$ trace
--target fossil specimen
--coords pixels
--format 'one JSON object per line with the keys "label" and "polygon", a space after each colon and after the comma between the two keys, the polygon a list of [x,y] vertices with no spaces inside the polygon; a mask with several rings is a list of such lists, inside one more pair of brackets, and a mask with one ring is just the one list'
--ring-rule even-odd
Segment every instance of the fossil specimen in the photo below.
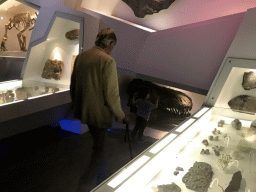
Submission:
{"label": "fossil specimen", "polygon": [[166,9],[176,0],[121,0],[124,2],[132,9],[136,17],[142,18],[146,16],[144,15],[151,15],[160,11],[164,9]]}
{"label": "fossil specimen", "polygon": [[250,127],[252,128],[256,128],[256,120],[255,120],[251,123]]}
{"label": "fossil specimen", "polygon": [[254,72],[250,71],[251,72],[245,72],[243,78],[242,87],[246,90],[248,90],[256,88],[256,74]]}
{"label": "fossil specimen", "polygon": [[213,141],[214,137],[212,135],[207,138],[211,141]]}
{"label": "fossil specimen", "polygon": [[58,87],[54,87],[53,89],[52,87],[52,93],[54,93],[60,90]]}
{"label": "fossil specimen", "polygon": [[[20,50],[26,52],[26,37],[24,34],[24,32],[28,30],[32,30],[37,18],[37,12],[35,16],[30,16],[32,15],[28,12],[25,13],[19,13],[15,15],[11,18],[9,19],[9,23],[5,25],[5,31],[4,35],[2,39],[1,46],[1,51],[8,51],[6,47],[5,48],[5,44],[8,38],[7,32],[13,28],[17,29],[19,31],[17,35],[20,47]],[[20,29],[19,25],[23,25],[23,29]],[[29,27],[32,25],[32,28]]]}
{"label": "fossil specimen", "polygon": [[202,141],[202,144],[206,146],[208,146],[208,144],[209,144],[207,140],[206,139]]}
{"label": "fossil specimen", "polygon": [[209,149],[202,149],[200,153],[200,154],[205,155],[203,154],[208,154],[206,155],[210,154]]}
{"label": "fossil specimen", "polygon": [[5,102],[10,102],[14,101],[14,98],[15,96],[12,90],[9,90],[4,94],[4,98]]}
{"label": "fossil specimen", "polygon": [[237,150],[236,150],[232,152],[231,151],[230,155],[233,159],[238,160],[242,159],[243,157],[241,152]]}
{"label": "fossil specimen", "polygon": [[225,134],[224,133],[223,138],[227,138],[227,134]]}
{"label": "fossil specimen", "polygon": [[251,96],[245,95],[241,95],[239,96],[238,96],[232,99],[228,102],[229,107],[234,110],[237,110],[243,112],[255,113],[256,111],[256,98]]}
{"label": "fossil specimen", "polygon": [[240,130],[242,126],[242,123],[237,119],[233,120],[231,123],[232,127],[238,130]]}
{"label": "fossil specimen", "polygon": [[216,141],[220,140],[219,139],[219,136],[214,136],[213,140]]}
{"label": "fossil specimen", "polygon": [[50,79],[52,78],[56,80],[60,80],[61,76],[64,66],[63,62],[61,61],[48,59],[46,62],[44,67],[43,70],[41,77],[46,79]]}
{"label": "fossil specimen", "polygon": [[215,128],[212,132],[214,135],[219,134],[221,134],[220,130],[218,130]]}
{"label": "fossil specimen", "polygon": [[251,137],[255,135],[256,135],[256,130],[251,128],[249,129],[247,129],[243,131],[242,136],[242,137],[246,138]]}
{"label": "fossil specimen", "polygon": [[218,159],[217,163],[221,170],[223,170],[227,167],[229,163],[233,161],[232,157],[228,154],[222,154],[220,158]]}
{"label": "fossil specimen", "polygon": [[235,192],[239,191],[242,179],[242,176],[241,171],[237,171],[239,172],[234,173],[232,179],[229,184],[229,185],[225,190],[225,192]]}
{"label": "fossil specimen", "polygon": [[181,188],[176,184],[173,182],[171,184],[163,185],[159,185],[156,187],[152,187],[153,191],[156,192],[181,192]]}
{"label": "fossil specimen", "polygon": [[220,152],[218,150],[214,150],[214,152],[216,156],[220,156]]}
{"label": "fossil specimen", "polygon": [[190,168],[188,173],[186,173],[182,179],[182,182],[185,183],[186,187],[191,190],[199,192],[206,192],[212,179],[213,173],[211,165],[208,164],[204,162],[195,162],[193,166],[193,167]]}
{"label": "fossil specimen", "polygon": [[183,171],[185,170],[181,167],[176,167],[176,170],[179,171]]}
{"label": "fossil specimen", "polygon": [[212,149],[217,151],[221,151],[225,148],[222,146],[221,146],[215,145],[217,146],[212,147]]}
{"label": "fossil specimen", "polygon": [[224,127],[222,126],[226,123],[225,122],[224,120],[220,120],[218,123],[218,127]]}
{"label": "fossil specimen", "polygon": [[175,172],[172,174],[177,175],[179,174],[179,171],[173,171]]}
{"label": "fossil specimen", "polygon": [[73,30],[72,30],[66,33],[65,36],[66,38],[70,40],[74,40],[79,38],[79,29],[75,29]]}
{"label": "fossil specimen", "polygon": [[243,152],[249,152],[250,151],[252,147],[252,143],[248,141],[245,139],[241,139],[238,144],[237,147],[237,149]]}
{"label": "fossil specimen", "polygon": [[149,81],[145,81],[141,79],[135,78],[128,84],[126,92],[129,96],[127,104],[130,108],[130,112],[136,113],[137,109],[132,103],[132,101],[134,94],[139,92],[139,91],[142,87],[146,87],[149,89],[150,95],[149,102],[150,100],[154,104],[157,97],[158,95],[159,97],[158,110],[164,111],[165,112],[171,116],[169,117],[187,117],[191,115],[189,112],[192,108],[192,99],[187,95],[179,91],[178,91],[158,85]]}

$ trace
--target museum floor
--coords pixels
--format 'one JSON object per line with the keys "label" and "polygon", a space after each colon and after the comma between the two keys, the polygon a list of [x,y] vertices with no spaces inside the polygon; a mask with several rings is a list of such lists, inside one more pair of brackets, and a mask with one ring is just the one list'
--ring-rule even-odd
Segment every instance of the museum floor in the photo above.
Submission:
{"label": "museum floor", "polygon": [[[54,127],[46,126],[4,139],[0,140],[0,168],[1,172],[0,177],[0,192],[75,192],[78,186],[79,180],[85,168],[88,164],[92,150],[92,141],[90,133],[88,132],[81,135],[62,130],[60,127]],[[123,166],[130,161],[130,155],[128,143],[124,141],[124,129],[113,129],[107,133],[106,145],[108,146],[107,155],[108,168],[107,172],[109,176],[118,170]],[[148,125],[145,131],[147,142],[140,144],[135,140],[131,141],[133,156],[137,156],[153,143],[162,137],[175,126],[185,119],[172,119],[169,123],[169,128],[163,128],[157,129],[153,123]],[[87,185],[85,182],[83,191],[89,191],[96,186],[96,181]],[[133,125],[133,119],[130,128],[131,129]]]}

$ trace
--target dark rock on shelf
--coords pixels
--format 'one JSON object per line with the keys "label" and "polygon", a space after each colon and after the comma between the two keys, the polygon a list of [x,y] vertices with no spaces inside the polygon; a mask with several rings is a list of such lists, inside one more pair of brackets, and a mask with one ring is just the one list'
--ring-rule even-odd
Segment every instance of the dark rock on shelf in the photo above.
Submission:
{"label": "dark rock on shelf", "polygon": [[226,123],[225,122],[224,120],[220,120],[218,123],[218,127],[224,127],[222,126]]}
{"label": "dark rock on shelf", "polygon": [[237,119],[233,120],[231,123],[232,127],[238,130],[240,130],[242,126],[242,123]]}
{"label": "dark rock on shelf", "polygon": [[60,80],[64,66],[64,63],[61,61],[48,59],[46,62],[44,67],[43,70],[41,77],[46,79],[50,79],[52,78],[56,80]]}
{"label": "dark rock on shelf", "polygon": [[234,173],[232,179],[229,184],[229,185],[225,190],[225,192],[237,192],[239,191],[242,179],[242,176],[241,171],[237,171],[239,172]]}
{"label": "dark rock on shelf", "polygon": [[136,17],[142,18],[146,16],[147,15],[151,15],[160,11],[164,9],[166,9],[176,0],[121,0],[124,2],[132,9]]}
{"label": "dark rock on shelf", "polygon": [[228,102],[229,107],[234,110],[237,111],[242,112],[255,113],[256,111],[256,98],[251,96],[245,95],[241,95],[239,96],[238,96],[232,99]]}
{"label": "dark rock on shelf", "polygon": [[70,40],[74,40],[79,38],[79,29],[75,29],[73,30],[72,30],[66,33],[65,36],[66,38]]}
{"label": "dark rock on shelf", "polygon": [[256,74],[254,72],[250,71],[251,72],[245,72],[243,78],[242,87],[246,90],[248,90],[256,88]]}
{"label": "dark rock on shelf", "polygon": [[152,187],[154,191],[159,192],[181,192],[181,188],[176,184],[173,182],[171,184],[163,185],[159,185],[156,187]]}

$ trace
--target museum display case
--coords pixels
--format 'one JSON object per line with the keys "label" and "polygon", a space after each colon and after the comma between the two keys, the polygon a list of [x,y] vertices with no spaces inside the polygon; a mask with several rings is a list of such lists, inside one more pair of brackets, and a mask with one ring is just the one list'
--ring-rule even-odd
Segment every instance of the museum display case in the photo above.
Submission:
{"label": "museum display case", "polygon": [[209,92],[201,109],[189,117],[165,136],[132,160],[126,165],[94,189],[91,191],[113,191],[117,192],[132,191],[150,191],[154,192],[167,191],[194,191],[203,192],[242,191],[249,192],[256,191],[255,182],[256,184],[256,123],[255,119],[256,105],[255,90],[256,77],[254,72],[256,64],[256,60],[232,58],[228,58],[220,69]]}

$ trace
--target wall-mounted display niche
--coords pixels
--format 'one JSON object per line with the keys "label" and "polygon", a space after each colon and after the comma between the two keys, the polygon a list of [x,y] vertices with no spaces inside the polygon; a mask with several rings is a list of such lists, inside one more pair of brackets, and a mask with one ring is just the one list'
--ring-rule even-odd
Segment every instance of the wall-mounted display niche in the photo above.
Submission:
{"label": "wall-mounted display niche", "polygon": [[218,75],[212,89],[207,96],[203,107],[184,121],[164,137],[136,157],[129,163],[100,185],[93,190],[98,192],[105,191],[126,192],[130,191],[151,192],[169,191],[204,192],[224,192],[240,191],[249,192],[256,191],[256,123],[255,86],[256,80],[255,68],[256,60],[252,60],[228,58],[224,66]]}
{"label": "wall-mounted display niche", "polygon": [[22,82],[13,89],[5,86],[2,90],[0,86],[0,92],[2,95],[2,99],[1,103],[9,103],[13,101],[28,100],[36,97],[63,91],[69,89],[71,74],[74,62],[76,57],[79,53],[79,34],[80,24],[81,23],[59,17],[55,17],[54,21],[51,28],[45,41],[34,46],[29,50],[29,55],[28,60],[26,64]]}

